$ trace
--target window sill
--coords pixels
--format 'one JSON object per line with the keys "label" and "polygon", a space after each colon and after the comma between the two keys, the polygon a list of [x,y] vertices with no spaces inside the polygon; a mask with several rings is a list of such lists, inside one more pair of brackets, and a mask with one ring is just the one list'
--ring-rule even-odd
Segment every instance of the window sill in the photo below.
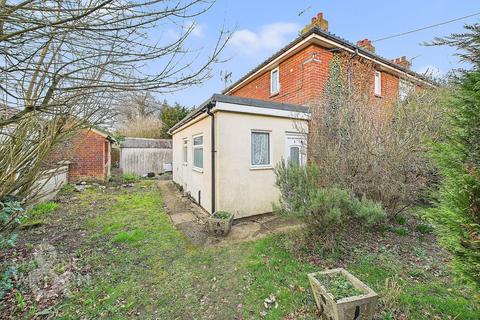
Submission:
{"label": "window sill", "polygon": [[382,99],[384,97],[381,95],[375,94],[375,97],[378,98]]}
{"label": "window sill", "polygon": [[203,169],[202,168],[192,167],[192,170],[200,173],[203,173]]}
{"label": "window sill", "polygon": [[252,166],[251,165],[250,170],[273,170],[273,166],[269,165],[262,165],[260,166]]}
{"label": "window sill", "polygon": [[278,92],[272,93],[270,93],[270,98],[274,97],[279,95],[279,90]]}

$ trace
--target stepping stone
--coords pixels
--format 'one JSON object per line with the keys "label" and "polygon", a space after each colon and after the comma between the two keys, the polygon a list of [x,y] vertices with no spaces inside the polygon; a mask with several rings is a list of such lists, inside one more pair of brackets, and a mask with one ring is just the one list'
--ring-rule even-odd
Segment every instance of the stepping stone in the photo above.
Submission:
{"label": "stepping stone", "polygon": [[193,213],[189,212],[178,212],[180,213],[175,213],[170,216],[174,225],[177,225],[186,222],[191,222],[196,221],[196,218]]}

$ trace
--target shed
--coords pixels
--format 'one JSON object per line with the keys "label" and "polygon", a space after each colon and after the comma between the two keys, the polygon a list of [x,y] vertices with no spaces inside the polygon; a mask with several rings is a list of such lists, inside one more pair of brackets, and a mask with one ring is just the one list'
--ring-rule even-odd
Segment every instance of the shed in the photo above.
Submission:
{"label": "shed", "polygon": [[151,139],[143,138],[125,137],[120,143],[120,157],[119,166],[123,173],[131,173],[139,175],[143,175],[149,173],[162,174],[171,170],[172,156],[172,140],[168,139]]}

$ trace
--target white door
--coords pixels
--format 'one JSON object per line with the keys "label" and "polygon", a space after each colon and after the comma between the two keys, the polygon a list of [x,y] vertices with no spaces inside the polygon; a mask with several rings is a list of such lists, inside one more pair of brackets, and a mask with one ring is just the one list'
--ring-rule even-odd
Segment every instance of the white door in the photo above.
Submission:
{"label": "white door", "polygon": [[285,155],[285,159],[288,163],[289,160],[298,165],[305,165],[306,161],[307,151],[307,140],[305,134],[297,133],[286,133]]}

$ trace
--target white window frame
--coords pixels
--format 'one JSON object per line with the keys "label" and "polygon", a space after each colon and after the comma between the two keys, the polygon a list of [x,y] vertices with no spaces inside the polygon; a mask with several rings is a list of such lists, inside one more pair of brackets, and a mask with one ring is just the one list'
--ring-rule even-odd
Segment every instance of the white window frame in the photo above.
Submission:
{"label": "white window frame", "polygon": [[[277,68],[272,69],[270,73],[270,94],[273,95],[278,94],[280,91],[280,82],[279,80],[280,76],[279,71],[279,67],[275,67]],[[276,71],[277,76],[276,81],[276,90],[274,90],[274,86],[273,75]]]}
{"label": "white window frame", "polygon": [[[375,69],[374,78],[374,92],[375,96],[381,97],[382,95],[382,75],[380,71],[376,70]],[[377,79],[378,77],[378,81],[377,83]]]}
{"label": "white window frame", "polygon": [[[404,79],[400,79],[399,82],[399,97],[400,101],[404,101],[409,94],[415,91],[415,84],[409,81]],[[403,92],[402,93],[402,88],[405,91]]]}
{"label": "white window frame", "polygon": [[[203,134],[198,134],[193,136],[192,137],[192,170],[203,173],[203,167],[205,158],[204,155],[204,142],[203,138],[204,138]],[[202,167],[197,167],[195,164],[195,150],[201,148],[202,150]],[[200,145],[195,145],[195,138],[199,138],[197,137],[202,137],[202,144]]]}
{"label": "white window frame", "polygon": [[182,151],[183,163],[184,165],[188,165],[188,139],[186,138],[183,139]]}
{"label": "white window frame", "polygon": [[[250,135],[250,169],[253,170],[258,170],[273,169],[272,162],[272,158],[273,154],[272,149],[272,143],[271,130],[252,129]],[[264,133],[268,134],[268,145],[269,151],[268,149],[269,157],[269,163],[267,164],[255,165],[252,163],[252,147],[253,142],[252,137],[254,133]]]}

